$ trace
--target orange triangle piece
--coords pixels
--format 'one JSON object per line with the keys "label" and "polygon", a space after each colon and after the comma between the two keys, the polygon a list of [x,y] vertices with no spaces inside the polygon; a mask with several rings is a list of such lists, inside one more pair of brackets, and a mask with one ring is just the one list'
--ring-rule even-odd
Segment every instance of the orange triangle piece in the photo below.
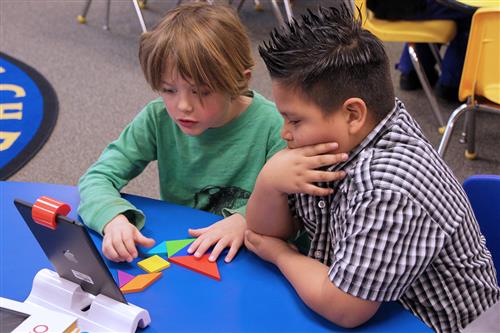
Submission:
{"label": "orange triangle piece", "polygon": [[124,293],[142,292],[140,291],[142,291],[162,276],[162,272],[155,272],[157,273],[143,274],[137,275],[136,277],[119,289]]}
{"label": "orange triangle piece", "polygon": [[168,260],[174,263],[194,271],[202,274],[219,281],[221,280],[217,264],[216,262],[210,262],[208,259],[210,254],[206,254],[199,258],[191,255],[189,256],[182,256],[170,257]]}

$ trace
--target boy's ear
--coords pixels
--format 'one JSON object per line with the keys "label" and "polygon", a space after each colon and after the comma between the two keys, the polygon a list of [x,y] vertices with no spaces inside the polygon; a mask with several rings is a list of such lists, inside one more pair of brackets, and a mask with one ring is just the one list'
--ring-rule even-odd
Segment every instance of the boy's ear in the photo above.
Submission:
{"label": "boy's ear", "polygon": [[367,122],[368,114],[367,106],[364,101],[360,98],[355,97],[347,99],[343,104],[342,109],[344,114],[345,114],[348,127],[349,134],[358,134],[364,127]]}
{"label": "boy's ear", "polygon": [[246,69],[243,74],[244,74],[244,75],[248,82],[251,79],[252,73],[250,69]]}

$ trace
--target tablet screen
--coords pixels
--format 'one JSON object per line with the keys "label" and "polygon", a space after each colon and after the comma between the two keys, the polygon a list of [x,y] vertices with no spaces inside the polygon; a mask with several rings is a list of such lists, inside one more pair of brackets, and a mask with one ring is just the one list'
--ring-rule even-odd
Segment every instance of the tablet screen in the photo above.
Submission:
{"label": "tablet screen", "polygon": [[0,306],[0,332],[4,332],[8,333],[12,332],[27,319],[31,316],[30,315],[9,309],[4,308]]}

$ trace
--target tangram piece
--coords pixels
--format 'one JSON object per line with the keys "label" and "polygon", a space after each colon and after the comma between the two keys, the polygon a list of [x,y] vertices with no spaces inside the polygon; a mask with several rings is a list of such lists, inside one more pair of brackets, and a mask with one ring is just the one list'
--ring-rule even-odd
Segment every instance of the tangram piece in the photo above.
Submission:
{"label": "tangram piece", "polygon": [[166,241],[164,241],[159,244],[146,252],[146,254],[150,256],[157,255],[167,255],[167,250]]}
{"label": "tangram piece", "polygon": [[123,293],[127,293],[140,292],[142,291],[154,282],[161,277],[162,273],[158,272],[156,273],[142,274],[138,275],[133,279],[122,287],[120,289]]}
{"label": "tangram piece", "polygon": [[150,273],[158,272],[163,270],[169,267],[170,263],[164,259],[157,255],[155,255],[143,260],[142,260],[137,263],[138,266],[147,272]]}
{"label": "tangram piece", "polygon": [[167,241],[166,244],[168,255],[168,257],[170,257],[188,245],[192,243],[195,239],[194,238],[192,239],[187,239],[177,240]]}
{"label": "tangram piece", "polygon": [[174,263],[189,269],[207,276],[216,280],[220,281],[220,276],[217,264],[216,262],[210,262],[208,259],[211,254],[205,254],[199,259],[193,256],[182,256],[170,257],[169,260]]}
{"label": "tangram piece", "polygon": [[121,270],[117,270],[118,272],[118,277],[119,285],[120,289],[122,287],[136,277],[134,276]]}

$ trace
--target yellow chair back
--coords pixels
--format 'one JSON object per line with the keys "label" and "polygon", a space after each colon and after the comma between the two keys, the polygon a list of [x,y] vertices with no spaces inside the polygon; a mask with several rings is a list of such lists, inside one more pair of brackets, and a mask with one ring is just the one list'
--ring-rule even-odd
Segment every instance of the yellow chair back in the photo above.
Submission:
{"label": "yellow chair back", "polygon": [[500,6],[496,7],[482,8],[476,11],[473,17],[472,22],[464,65],[459,90],[459,98],[462,102],[469,97],[473,97],[477,95],[484,97],[497,104],[500,104]]}
{"label": "yellow chair back", "polygon": [[358,14],[358,10],[354,7],[355,17],[361,16],[363,20],[363,27],[371,32],[380,39],[387,42],[402,42],[425,43],[438,43],[445,44],[450,42],[454,37],[456,33],[456,24],[451,20],[430,20],[408,21],[402,20],[392,21],[379,19],[375,18],[372,12],[366,9],[366,0],[354,0],[355,6],[360,9]]}

